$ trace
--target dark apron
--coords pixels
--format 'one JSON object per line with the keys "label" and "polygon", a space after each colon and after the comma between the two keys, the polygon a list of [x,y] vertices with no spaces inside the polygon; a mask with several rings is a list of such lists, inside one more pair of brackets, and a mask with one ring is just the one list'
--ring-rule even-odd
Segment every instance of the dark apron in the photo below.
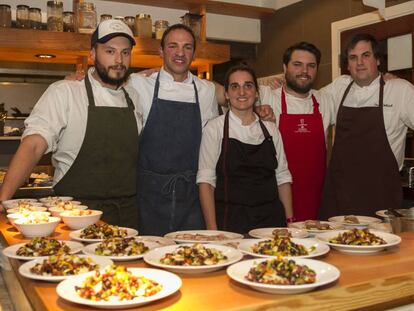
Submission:
{"label": "dark apron", "polygon": [[242,233],[246,233],[255,228],[286,226],[285,212],[278,195],[278,187],[275,172],[278,165],[276,154],[272,138],[263,123],[259,120],[265,139],[261,144],[257,145],[246,144],[229,137],[229,111],[225,118],[221,153],[216,168],[217,182],[215,191],[216,221],[219,229]]}
{"label": "dark apron", "polygon": [[138,138],[138,132],[136,120],[134,114],[134,106],[126,91],[122,87],[128,107],[116,107],[96,106],[88,75],[85,75],[85,83],[89,104],[86,131],[82,145],[74,162],[68,171],[59,182],[55,185],[54,190],[57,195],[68,195],[73,196],[91,209],[97,209],[103,211],[103,215],[101,219],[110,224],[138,228],[138,215],[136,205],[136,165],[138,150],[137,144]]}
{"label": "dark apron", "polygon": [[347,87],[342,99],[337,116],[336,132],[331,161],[329,166],[325,183],[320,214],[320,219],[326,219],[332,216],[341,215],[367,215],[372,216],[377,210],[401,208],[402,199],[402,190],[398,165],[389,143],[386,133],[383,114],[383,102],[384,80],[380,77],[379,107],[371,107],[355,108],[343,106],[344,101],[351,87],[353,82]]}
{"label": "dark apron", "polygon": [[138,164],[138,185],[139,227],[140,233],[148,235],[163,235],[172,231],[181,230],[204,229],[205,227],[198,196],[198,189],[196,183],[196,175],[198,167],[198,159],[202,128],[197,88],[193,80],[196,103],[174,101],[158,98],[160,82],[158,73],[156,81],[152,106],[140,140],[140,148]]}

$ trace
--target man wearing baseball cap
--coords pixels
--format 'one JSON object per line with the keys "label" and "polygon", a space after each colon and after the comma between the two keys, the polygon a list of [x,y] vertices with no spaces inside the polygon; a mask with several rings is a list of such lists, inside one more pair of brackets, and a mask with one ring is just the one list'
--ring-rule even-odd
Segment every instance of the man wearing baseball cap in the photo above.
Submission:
{"label": "man wearing baseball cap", "polygon": [[91,209],[97,209],[103,211],[102,219],[111,224],[137,228],[136,184],[137,140],[142,127],[142,115],[136,92],[127,82],[132,48],[135,43],[132,32],[123,22],[116,20],[108,20],[101,23],[92,35],[90,56],[94,63],[82,81],[63,80],[52,84],[38,101],[31,114],[26,120],[21,143],[11,162],[0,193],[0,200],[10,199],[18,188],[26,179],[43,154],[52,152],[52,161],[55,171],[53,184],[55,194],[73,196]]}

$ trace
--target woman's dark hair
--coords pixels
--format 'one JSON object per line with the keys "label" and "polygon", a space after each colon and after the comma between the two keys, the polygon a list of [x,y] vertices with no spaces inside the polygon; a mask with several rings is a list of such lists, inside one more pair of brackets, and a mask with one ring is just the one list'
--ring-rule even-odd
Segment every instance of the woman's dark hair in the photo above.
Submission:
{"label": "woman's dark hair", "polygon": [[351,50],[361,41],[370,42],[371,46],[374,56],[376,59],[380,59],[381,55],[379,47],[379,44],[377,40],[373,35],[366,33],[359,33],[355,35],[354,35],[344,48],[342,60],[345,65],[349,64],[348,63],[348,57],[350,50]]}
{"label": "woman's dark hair", "polygon": [[319,49],[314,45],[310,43],[306,42],[300,42],[293,45],[286,49],[283,55],[283,63],[287,66],[289,62],[294,51],[299,50],[307,51],[315,56],[317,64],[317,66],[319,66],[321,58],[321,53]]}
{"label": "woman's dark hair", "polygon": [[191,35],[193,39],[193,42],[194,52],[196,48],[196,39],[194,33],[191,28],[183,24],[178,24],[180,23],[172,25],[163,33],[163,35],[161,41],[161,48],[164,49],[165,41],[169,33],[175,30],[183,30],[187,32]]}
{"label": "woman's dark hair", "polygon": [[256,75],[253,69],[250,67],[244,64],[240,64],[232,67],[228,70],[225,77],[224,86],[225,90],[228,91],[229,85],[230,76],[234,73],[239,71],[246,72],[247,72],[252,76],[257,92],[259,92],[259,86],[258,84]]}

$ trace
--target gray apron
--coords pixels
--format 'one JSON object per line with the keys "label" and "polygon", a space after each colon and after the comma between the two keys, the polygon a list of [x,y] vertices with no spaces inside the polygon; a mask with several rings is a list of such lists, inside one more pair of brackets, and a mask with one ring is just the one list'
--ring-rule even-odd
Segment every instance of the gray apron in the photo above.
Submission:
{"label": "gray apron", "polygon": [[101,219],[110,224],[138,228],[138,215],[136,205],[136,162],[138,151],[138,132],[136,120],[134,114],[134,106],[126,91],[122,87],[128,107],[117,107],[95,106],[92,88],[87,74],[85,80],[89,104],[88,109],[87,125],[83,143],[74,162],[68,171],[59,182],[55,185],[54,190],[57,195],[69,195],[74,197],[90,208],[104,211]]}
{"label": "gray apron", "polygon": [[138,164],[138,183],[139,229],[141,234],[152,235],[163,235],[169,232],[179,230],[203,229],[205,227],[198,196],[198,188],[196,184],[196,175],[198,167],[198,157],[202,131],[201,118],[197,89],[193,80],[196,103],[175,101],[158,98],[160,82],[158,73],[151,109],[143,132],[140,139],[140,148]]}

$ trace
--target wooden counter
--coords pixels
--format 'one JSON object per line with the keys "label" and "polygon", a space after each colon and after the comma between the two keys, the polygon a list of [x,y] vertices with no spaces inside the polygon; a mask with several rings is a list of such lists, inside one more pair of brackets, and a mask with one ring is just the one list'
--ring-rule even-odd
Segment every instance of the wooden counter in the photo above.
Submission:
{"label": "wooden counter", "polygon": [[[128,310],[157,310],[161,309],[176,310],[222,310],[226,309],[239,310],[272,310],[280,308],[286,310],[348,310],[353,309],[364,310],[381,310],[385,308],[414,302],[414,232],[401,233],[402,241],[399,247],[373,255],[348,255],[332,250],[325,256],[320,259],[339,268],[341,275],[339,281],[312,292],[295,295],[274,295],[261,293],[232,281],[226,274],[225,270],[196,276],[180,275],[183,281],[183,285],[180,291],[171,296],[139,308]],[[34,310],[93,310],[87,307],[70,303],[58,297],[55,290],[57,284],[31,280],[22,277],[18,274],[17,270],[21,262],[17,260],[10,260],[13,269],[25,292]],[[0,227],[2,242],[8,245],[27,241],[12,227],[6,223],[5,216],[0,215]],[[69,230],[61,224],[53,237],[59,239],[67,239]],[[124,263],[127,266],[149,267],[141,260]]]}

